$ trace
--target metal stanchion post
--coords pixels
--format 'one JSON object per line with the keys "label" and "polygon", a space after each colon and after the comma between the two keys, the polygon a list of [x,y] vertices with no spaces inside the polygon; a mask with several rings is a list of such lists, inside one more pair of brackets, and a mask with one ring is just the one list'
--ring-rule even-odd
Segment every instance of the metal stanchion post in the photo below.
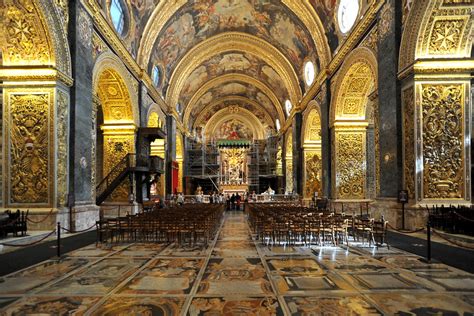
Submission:
{"label": "metal stanchion post", "polygon": [[59,259],[61,256],[60,243],[61,245],[61,229],[60,222],[58,222],[57,225],[57,255]]}
{"label": "metal stanchion post", "polygon": [[427,226],[427,262],[430,263],[431,263],[431,225],[429,220],[428,219]]}

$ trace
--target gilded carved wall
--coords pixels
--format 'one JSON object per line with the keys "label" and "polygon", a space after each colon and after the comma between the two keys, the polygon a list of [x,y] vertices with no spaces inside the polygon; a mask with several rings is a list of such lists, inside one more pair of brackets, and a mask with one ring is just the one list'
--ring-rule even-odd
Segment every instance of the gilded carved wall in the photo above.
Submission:
{"label": "gilded carved wall", "polygon": [[[134,148],[135,138],[134,134],[126,135],[110,135],[104,134],[104,176],[109,174],[116,165],[129,153],[134,153]],[[128,179],[125,179],[122,183],[110,196],[110,200],[115,201],[127,201],[128,199],[130,183]]]}
{"label": "gilded carved wall", "polygon": [[292,192],[294,187],[293,180],[293,141],[292,134],[288,134],[287,136],[286,145],[286,155],[285,159],[286,167],[286,187],[285,191],[288,192]]}
{"label": "gilded carved wall", "polygon": [[337,199],[361,199],[365,198],[365,178],[366,174],[365,157],[365,132],[340,132],[336,131],[336,156],[335,160],[336,168],[336,189]]}
{"label": "gilded carved wall", "polygon": [[431,84],[418,84],[420,103],[420,113],[422,137],[423,177],[423,199],[463,199],[465,190],[464,179],[465,164],[464,159],[464,118],[465,84],[444,84],[435,83]]}
{"label": "gilded carved wall", "polygon": [[54,101],[54,89],[23,89],[19,90],[12,89],[4,91],[6,144],[4,151],[4,165],[5,175],[4,182],[7,188],[5,202],[6,206],[28,206],[33,205],[52,206],[53,164],[53,159],[51,147],[54,141],[53,129]]}
{"label": "gilded carved wall", "polygon": [[49,34],[47,34],[47,26],[45,21],[43,20],[35,2],[31,0],[5,0],[2,5],[3,12],[4,21],[2,21],[2,34],[1,40],[3,65],[49,65],[53,64],[54,56]]}
{"label": "gilded carved wall", "polygon": [[[69,116],[68,112],[69,100],[69,96],[65,92],[60,90],[57,95],[56,126],[57,151],[56,155],[57,163],[57,172],[56,176],[57,182],[57,206],[66,206],[68,191],[68,136],[69,132],[68,128]],[[93,147],[95,147],[95,143],[93,143]]]}
{"label": "gilded carved wall", "polygon": [[322,175],[322,164],[321,157],[319,152],[309,151],[305,151],[305,198],[310,198],[314,196],[314,192],[318,192],[318,196],[322,196],[322,181],[321,183]]}
{"label": "gilded carved wall", "polygon": [[415,144],[414,123],[415,125],[414,116],[415,105],[414,102],[414,87],[410,87],[402,91],[402,101],[404,112],[404,128],[403,132],[404,138],[404,189],[408,190],[408,195],[410,199],[415,199]]}

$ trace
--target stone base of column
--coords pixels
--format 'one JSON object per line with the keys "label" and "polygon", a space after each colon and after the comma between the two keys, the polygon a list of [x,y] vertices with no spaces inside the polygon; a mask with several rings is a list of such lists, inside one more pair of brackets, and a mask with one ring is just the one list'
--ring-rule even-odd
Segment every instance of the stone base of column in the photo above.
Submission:
{"label": "stone base of column", "polygon": [[[398,229],[402,229],[402,225],[403,221],[402,216],[403,215],[401,202],[399,204],[396,198],[377,198],[370,206],[370,213],[373,218],[380,219],[383,214],[386,221],[387,219],[390,225]],[[415,205],[405,204],[405,230],[414,230],[426,226],[428,214],[425,208]]]}
{"label": "stone base of column", "polygon": [[69,222],[66,227],[78,231],[83,230],[95,225],[96,221],[100,219],[100,207],[94,204],[86,204],[82,205],[76,205],[72,208],[71,215],[71,220],[70,222],[73,227],[69,227]]}

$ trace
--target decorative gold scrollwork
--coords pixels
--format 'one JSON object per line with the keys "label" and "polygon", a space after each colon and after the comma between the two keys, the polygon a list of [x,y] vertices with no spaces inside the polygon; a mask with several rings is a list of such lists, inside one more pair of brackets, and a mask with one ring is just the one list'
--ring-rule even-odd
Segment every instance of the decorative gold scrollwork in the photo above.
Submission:
{"label": "decorative gold scrollwork", "polygon": [[51,93],[30,93],[26,94],[18,93],[13,93],[9,94],[8,103],[10,111],[9,116],[10,133],[9,146],[9,154],[10,156],[8,177],[9,185],[9,199],[8,204],[50,204],[50,196],[49,191],[52,180],[50,177],[50,130],[50,117]]}
{"label": "decorative gold scrollwork", "polygon": [[365,173],[365,160],[364,139],[365,133],[359,132],[345,132],[343,133],[337,133],[337,157],[336,182],[338,198],[341,199],[364,199]]}
{"label": "decorative gold scrollwork", "polygon": [[404,149],[404,175],[405,189],[408,190],[408,194],[410,199],[415,198],[415,155],[414,150],[415,146],[414,123],[414,91],[413,86],[403,91],[402,97],[404,109],[404,140],[405,144]]}
{"label": "decorative gold scrollwork", "polygon": [[423,84],[421,89],[422,103],[423,159],[423,197],[429,199],[462,198],[464,193],[464,182],[463,180],[464,168],[463,158],[464,154],[463,131],[464,119],[463,113],[464,95],[464,84]]}
{"label": "decorative gold scrollwork", "polygon": [[320,197],[322,194],[321,175],[322,171],[322,165],[319,153],[307,152],[305,160],[306,177],[305,186],[305,197],[309,198],[313,196],[315,191],[317,192]]}

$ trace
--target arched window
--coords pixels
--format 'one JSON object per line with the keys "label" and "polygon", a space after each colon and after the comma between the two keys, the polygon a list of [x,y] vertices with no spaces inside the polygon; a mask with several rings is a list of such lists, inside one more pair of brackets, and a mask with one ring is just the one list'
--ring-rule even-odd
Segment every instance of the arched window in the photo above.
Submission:
{"label": "arched window", "polygon": [[292,108],[293,107],[291,102],[290,100],[286,100],[285,105],[285,107],[287,115],[288,116],[290,115]]}
{"label": "arched window", "polygon": [[152,71],[152,80],[155,87],[158,87],[160,83],[161,76],[161,72],[159,67],[156,65],[154,65]]}
{"label": "arched window", "polygon": [[313,63],[314,62],[309,61],[305,63],[304,70],[304,75],[305,81],[307,86],[311,86],[314,81],[315,77],[315,67]]}
{"label": "arched window", "polygon": [[279,119],[276,119],[275,123],[277,131],[278,131],[282,128],[281,127]]}
{"label": "arched window", "polygon": [[125,8],[122,0],[111,0],[110,9],[110,13],[112,21],[113,24],[118,34],[123,35],[123,34],[125,30]]}

